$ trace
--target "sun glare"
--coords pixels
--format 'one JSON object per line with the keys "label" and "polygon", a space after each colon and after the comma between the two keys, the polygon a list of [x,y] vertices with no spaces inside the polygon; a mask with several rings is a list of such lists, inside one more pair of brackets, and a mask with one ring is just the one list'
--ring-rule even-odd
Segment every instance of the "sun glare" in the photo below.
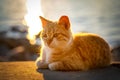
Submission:
{"label": "sun glare", "polygon": [[28,33],[27,38],[31,41],[29,42],[34,43],[35,39],[35,35],[39,32],[40,32],[41,28],[41,23],[39,17],[41,15],[43,15],[41,8],[40,0],[27,0],[26,5],[27,9],[27,13],[24,18],[25,18],[26,24],[29,28],[28,31]]}

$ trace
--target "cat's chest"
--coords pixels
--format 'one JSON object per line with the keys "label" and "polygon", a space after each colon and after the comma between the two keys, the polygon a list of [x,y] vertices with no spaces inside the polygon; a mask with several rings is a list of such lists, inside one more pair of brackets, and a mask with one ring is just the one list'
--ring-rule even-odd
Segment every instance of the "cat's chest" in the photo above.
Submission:
{"label": "cat's chest", "polygon": [[46,58],[45,56],[46,59],[45,59],[48,64],[50,60],[53,52],[53,50],[47,47],[44,48],[45,54]]}
{"label": "cat's chest", "polygon": [[62,53],[60,54],[59,55],[60,51],[59,50],[48,48],[44,48],[45,52],[45,59],[46,63],[49,63],[60,60],[62,55]]}

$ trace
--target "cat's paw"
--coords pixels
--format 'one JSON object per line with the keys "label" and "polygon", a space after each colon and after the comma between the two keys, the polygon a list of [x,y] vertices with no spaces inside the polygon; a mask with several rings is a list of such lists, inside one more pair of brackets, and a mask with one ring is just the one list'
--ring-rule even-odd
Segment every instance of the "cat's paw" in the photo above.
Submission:
{"label": "cat's paw", "polygon": [[38,68],[39,68],[41,64],[41,60],[39,60],[37,59],[35,63]]}
{"label": "cat's paw", "polygon": [[48,64],[39,59],[37,59],[36,62],[36,66],[39,68],[48,68]]}
{"label": "cat's paw", "polygon": [[53,62],[55,63],[50,63],[48,66],[50,70],[59,70],[59,63],[57,62]]}

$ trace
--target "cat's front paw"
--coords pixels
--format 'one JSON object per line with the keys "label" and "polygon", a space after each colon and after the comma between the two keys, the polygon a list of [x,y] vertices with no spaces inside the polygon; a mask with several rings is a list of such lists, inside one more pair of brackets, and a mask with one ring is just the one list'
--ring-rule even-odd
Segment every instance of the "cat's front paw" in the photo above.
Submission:
{"label": "cat's front paw", "polygon": [[59,63],[57,62],[53,62],[55,63],[50,63],[48,66],[50,70],[59,70]]}
{"label": "cat's front paw", "polygon": [[39,59],[37,59],[36,62],[36,66],[39,68],[48,68],[48,64]]}
{"label": "cat's front paw", "polygon": [[39,59],[37,59],[35,63],[38,68],[39,68],[41,64],[41,60]]}

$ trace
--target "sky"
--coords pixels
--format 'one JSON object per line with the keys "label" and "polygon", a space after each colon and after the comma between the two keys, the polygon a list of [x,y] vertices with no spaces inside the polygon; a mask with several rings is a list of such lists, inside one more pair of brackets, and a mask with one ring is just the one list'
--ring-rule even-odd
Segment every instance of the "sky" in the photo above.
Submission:
{"label": "sky", "polygon": [[22,23],[23,18],[24,20],[24,15],[25,15],[27,11],[26,8],[26,2],[25,4],[26,0],[0,0],[0,31],[3,31],[9,29],[9,26],[18,24],[21,25]]}
{"label": "sky", "polygon": [[[118,0],[41,0],[41,2],[40,9],[37,4],[38,3],[37,0],[29,0],[27,1],[31,1],[30,4],[32,11],[39,14],[39,13],[41,10],[43,14],[42,15],[46,18],[54,21],[58,20],[60,16],[65,15],[69,16],[71,23],[71,27],[73,32],[76,33],[82,31],[90,32],[98,34],[106,39],[108,42],[113,41],[120,40],[120,5],[120,1]],[[21,24],[24,17],[28,12],[27,10],[26,3],[27,0],[0,0],[0,30],[5,29],[6,26],[12,24]]]}
{"label": "sky", "polygon": [[[71,23],[71,27],[74,33],[82,31],[94,33],[98,34],[103,37],[109,42],[111,41],[120,40],[120,8],[120,1],[118,0],[42,0],[41,2],[43,13],[44,11],[44,16],[49,19],[54,20],[58,20],[61,15],[68,15],[70,19]],[[54,1],[54,5],[52,5],[53,3]]]}
{"label": "sky", "polygon": [[5,22],[6,21],[11,21],[11,22],[15,20],[19,21],[23,19],[23,17],[26,12],[26,7],[25,9],[26,4],[25,6],[25,0],[0,0],[0,24]]}

